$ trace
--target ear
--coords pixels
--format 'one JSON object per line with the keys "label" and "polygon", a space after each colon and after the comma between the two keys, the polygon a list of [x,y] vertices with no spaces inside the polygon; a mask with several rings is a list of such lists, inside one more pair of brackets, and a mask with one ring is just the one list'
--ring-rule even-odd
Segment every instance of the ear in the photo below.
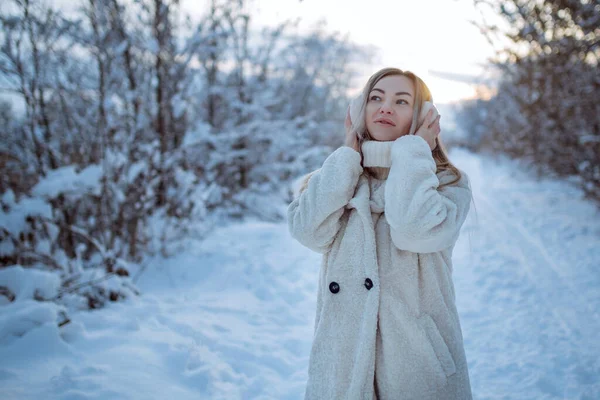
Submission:
{"label": "ear", "polygon": [[423,123],[426,116],[429,111],[429,110],[433,109],[433,116],[432,120],[436,118],[439,114],[438,110],[437,109],[433,103],[428,101],[425,101],[422,106],[420,114],[418,120],[418,126],[420,127]]}
{"label": "ear", "polygon": [[352,100],[350,104],[350,117],[352,125],[355,125],[356,121],[358,121],[359,116],[363,101],[363,96],[362,91],[361,91],[358,96],[353,99]]}

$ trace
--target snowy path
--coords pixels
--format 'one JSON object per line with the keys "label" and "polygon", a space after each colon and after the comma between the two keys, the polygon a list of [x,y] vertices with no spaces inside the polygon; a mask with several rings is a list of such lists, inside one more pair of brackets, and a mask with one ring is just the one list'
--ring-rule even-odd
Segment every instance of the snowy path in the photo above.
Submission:
{"label": "snowy path", "polygon": [[472,180],[479,221],[474,224],[472,218],[464,228],[476,242],[469,259],[454,259],[461,269],[454,274],[473,388],[478,398],[495,399],[600,399],[600,345],[596,333],[600,328],[600,247],[600,225],[597,211],[590,205],[573,199],[579,193],[563,183],[539,182],[515,169],[492,168],[488,161],[483,169],[481,159],[465,155],[463,160]]}
{"label": "snowy path", "polygon": [[[0,345],[0,399],[60,398],[64,399],[302,399],[312,335],[320,255],[313,253],[290,238],[285,224],[250,222],[220,229],[210,239],[168,261],[156,261],[139,283],[145,295],[134,301],[92,312],[72,315],[74,323],[62,334],[51,323],[40,327],[6,345]],[[466,152],[456,151],[450,157],[470,175],[476,201],[454,253],[454,283],[475,399],[600,399],[600,345],[595,332],[600,331],[600,213],[589,203],[579,199],[579,192],[563,182],[539,181],[519,171],[515,163],[485,161]]]}

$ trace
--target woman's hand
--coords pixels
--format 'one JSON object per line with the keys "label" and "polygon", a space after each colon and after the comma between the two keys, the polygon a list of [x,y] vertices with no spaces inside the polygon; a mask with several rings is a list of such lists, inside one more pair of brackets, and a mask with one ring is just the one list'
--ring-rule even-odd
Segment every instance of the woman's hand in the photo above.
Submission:
{"label": "woman's hand", "polygon": [[358,139],[356,135],[352,133],[352,124],[350,116],[350,107],[348,107],[344,125],[346,130],[346,134],[345,145],[346,146],[353,148],[355,151],[359,152],[358,143]]}
{"label": "woman's hand", "polygon": [[435,119],[432,120],[433,110],[432,108],[427,114],[422,125],[418,129],[414,134],[422,137],[426,140],[430,147],[432,151],[436,148],[437,144],[436,138],[441,131],[439,121],[441,117],[439,114]]}

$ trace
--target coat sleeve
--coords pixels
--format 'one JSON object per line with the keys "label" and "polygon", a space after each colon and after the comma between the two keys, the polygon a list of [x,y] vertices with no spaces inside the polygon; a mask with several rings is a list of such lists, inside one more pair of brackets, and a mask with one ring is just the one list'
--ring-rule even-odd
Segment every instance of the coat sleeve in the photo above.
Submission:
{"label": "coat sleeve", "polygon": [[324,254],[329,250],[341,225],[340,220],[346,206],[353,197],[358,180],[363,170],[361,163],[361,155],[347,145],[339,148],[327,157],[320,169],[310,176],[305,190],[298,194],[289,205],[287,211],[288,226],[290,234],[302,244],[315,252]]}
{"label": "coat sleeve", "polygon": [[392,242],[399,249],[422,253],[436,252],[454,245],[459,235],[461,227],[469,211],[471,196],[468,175],[461,170],[462,177],[458,182],[438,189],[441,183],[449,182],[455,179],[455,175],[449,170],[443,171],[436,175],[436,164],[428,144],[422,137],[414,135],[404,135],[394,141],[391,150],[391,166],[385,189],[385,215],[390,228]]}

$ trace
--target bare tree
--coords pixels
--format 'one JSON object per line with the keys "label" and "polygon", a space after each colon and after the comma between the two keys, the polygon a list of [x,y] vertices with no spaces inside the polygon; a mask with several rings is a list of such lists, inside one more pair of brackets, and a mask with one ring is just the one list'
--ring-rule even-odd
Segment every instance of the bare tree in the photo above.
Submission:
{"label": "bare tree", "polygon": [[492,148],[529,161],[539,174],[551,172],[559,176],[578,175],[582,178],[581,187],[590,198],[600,201],[600,110],[596,95],[600,88],[600,71],[598,64],[600,53],[600,41],[599,37],[600,15],[597,2],[582,0],[563,0],[559,1],[541,0],[532,1],[518,0],[503,1],[495,0],[474,0],[475,4],[481,8],[488,7],[497,13],[507,24],[502,26],[484,21],[477,24],[492,44],[499,36],[507,39],[509,44],[499,50],[493,65],[502,73],[496,97],[480,105],[486,117],[480,121],[486,126],[487,139],[478,138],[479,143],[485,143]]}

